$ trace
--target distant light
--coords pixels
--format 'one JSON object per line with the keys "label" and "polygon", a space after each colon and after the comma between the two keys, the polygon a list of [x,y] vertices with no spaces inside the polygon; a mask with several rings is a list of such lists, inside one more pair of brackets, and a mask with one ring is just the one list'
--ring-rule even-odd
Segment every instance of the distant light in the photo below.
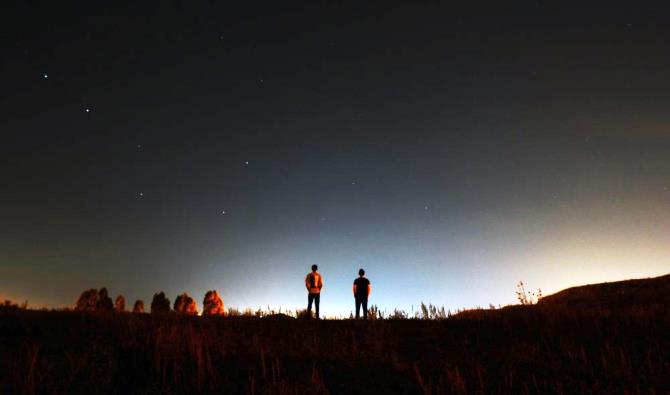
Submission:
{"label": "distant light", "polygon": [[43,74],[43,78],[46,79],[48,78],[48,74]]}
{"label": "distant light", "polygon": [[245,165],[249,165],[249,161],[245,161],[245,163],[244,161]]}
{"label": "distant light", "polygon": [[222,210],[221,213],[222,215],[226,215],[226,211],[224,210]]}
{"label": "distant light", "polygon": [[91,110],[88,108],[86,108],[85,111],[86,113],[90,113]]}
{"label": "distant light", "polygon": [[139,192],[139,196],[142,197],[143,197],[143,192]]}

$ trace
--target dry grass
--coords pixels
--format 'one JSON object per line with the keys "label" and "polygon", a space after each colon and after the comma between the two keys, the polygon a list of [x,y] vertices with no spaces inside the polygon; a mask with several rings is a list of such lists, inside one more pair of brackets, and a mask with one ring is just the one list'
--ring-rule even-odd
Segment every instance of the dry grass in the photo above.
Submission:
{"label": "dry grass", "polygon": [[235,393],[268,394],[323,393],[415,393],[422,394],[511,393],[666,393],[670,388],[670,308],[663,303],[615,309],[574,310],[541,305],[491,310],[471,310],[441,320],[381,319],[365,322],[346,320],[321,321],[297,320],[286,316],[246,317],[195,317],[172,314],[167,315],[32,311],[9,306],[0,310],[0,393]]}

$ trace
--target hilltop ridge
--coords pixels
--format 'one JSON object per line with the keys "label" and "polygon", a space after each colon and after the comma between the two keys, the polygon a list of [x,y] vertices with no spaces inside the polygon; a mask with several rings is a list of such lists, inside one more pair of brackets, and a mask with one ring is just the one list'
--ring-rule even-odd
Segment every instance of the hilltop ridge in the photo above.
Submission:
{"label": "hilltop ridge", "polygon": [[588,308],[600,308],[609,309],[625,307],[661,305],[670,306],[670,274],[662,276],[642,279],[634,279],[619,281],[599,283],[572,287],[544,297],[539,301],[538,305],[543,306],[575,308],[579,309]]}

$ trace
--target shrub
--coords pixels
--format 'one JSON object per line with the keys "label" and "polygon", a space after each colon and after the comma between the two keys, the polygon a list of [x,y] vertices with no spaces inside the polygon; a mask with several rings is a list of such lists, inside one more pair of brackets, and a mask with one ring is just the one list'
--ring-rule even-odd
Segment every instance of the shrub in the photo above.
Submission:
{"label": "shrub", "polygon": [[134,304],[132,312],[135,313],[144,313],[145,309],[144,306],[144,302],[141,300],[136,300]]}
{"label": "shrub", "polygon": [[109,311],[113,310],[114,306],[111,299],[108,295],[108,290],[104,287],[99,290],[93,288],[83,291],[80,295],[75,305],[75,310],[82,311]]}
{"label": "shrub", "polygon": [[402,319],[406,319],[408,318],[408,314],[403,310],[400,310],[396,308],[397,309],[394,309],[393,313],[388,316],[387,318],[393,320]]}
{"label": "shrub", "polygon": [[242,315],[242,313],[238,308],[230,307],[228,309],[227,315],[231,317],[237,317]]}
{"label": "shrub", "polygon": [[372,320],[384,319],[384,313],[379,310],[378,306],[374,305],[369,306],[368,311],[367,319]]}
{"label": "shrub", "polygon": [[97,289],[92,288],[82,292],[76,302],[75,306],[75,310],[80,311],[92,311],[96,310],[98,303],[98,293]]}
{"label": "shrub", "polygon": [[27,309],[28,305],[28,301],[25,301],[20,305],[17,303],[7,299],[5,299],[0,305],[0,307],[11,309]]}
{"label": "shrub", "polygon": [[225,315],[225,312],[223,300],[221,299],[216,290],[209,290],[205,295],[203,302],[203,315]]}
{"label": "shrub", "polygon": [[115,301],[114,307],[117,312],[124,312],[125,310],[125,298],[122,296],[124,295],[118,295]]}
{"label": "shrub", "polygon": [[182,294],[177,296],[173,307],[174,311],[179,313],[193,315],[197,315],[198,313],[196,304],[193,298],[192,298],[185,292]]}
{"label": "shrub", "polygon": [[111,311],[114,309],[114,305],[110,297],[109,297],[107,289],[103,286],[98,293],[97,310],[107,311]]}
{"label": "shrub", "polygon": [[170,300],[166,297],[164,292],[160,291],[162,292],[154,294],[151,305],[151,313],[166,313],[170,312]]}
{"label": "shrub", "polygon": [[306,310],[308,309],[300,309],[296,311],[296,318],[301,319],[309,319],[314,318],[314,313],[311,311]]}
{"label": "shrub", "polygon": [[517,285],[516,295],[521,305],[530,305],[535,304],[542,299],[542,292],[539,288],[536,294],[530,291],[526,291],[524,285],[521,280]]}
{"label": "shrub", "polygon": [[429,320],[443,319],[447,319],[451,313],[446,312],[444,307],[438,307],[432,304],[426,305],[421,301],[420,308],[420,314],[418,318]]}

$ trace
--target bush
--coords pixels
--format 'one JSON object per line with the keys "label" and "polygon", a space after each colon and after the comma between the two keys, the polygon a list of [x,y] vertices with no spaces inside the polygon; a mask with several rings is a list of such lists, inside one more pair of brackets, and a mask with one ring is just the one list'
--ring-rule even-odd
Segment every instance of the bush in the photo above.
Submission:
{"label": "bush", "polygon": [[166,313],[170,312],[170,300],[166,297],[165,293],[161,291],[162,292],[154,294],[151,305],[151,314],[158,313]]}
{"label": "bush", "polygon": [[99,290],[93,288],[83,291],[80,295],[75,305],[75,310],[80,311],[109,311],[113,310],[114,306],[111,299],[108,295],[108,290],[104,287]]}
{"label": "bush", "polygon": [[384,314],[379,310],[378,306],[374,305],[369,305],[367,319],[372,320],[384,319]]}
{"label": "bush", "polygon": [[103,286],[98,293],[97,309],[103,311],[111,311],[114,309],[114,305],[110,297],[109,297],[107,289]]}
{"label": "bush", "polygon": [[314,318],[314,313],[311,311],[306,310],[308,309],[300,309],[296,311],[296,318],[301,319],[310,319]]}
{"label": "bush", "polygon": [[421,301],[420,308],[420,314],[417,318],[429,320],[436,320],[447,319],[451,313],[446,312],[444,307],[438,307],[432,304],[426,305]]}
{"label": "bush", "polygon": [[225,312],[223,300],[221,299],[216,290],[209,290],[205,295],[203,302],[203,315],[225,315]]}
{"label": "bush", "polygon": [[230,307],[228,309],[227,315],[230,317],[237,317],[242,316],[242,313],[238,308]]}
{"label": "bush", "polygon": [[75,310],[80,311],[92,311],[96,310],[98,302],[98,293],[97,289],[92,288],[82,292],[76,302],[75,306]]}
{"label": "bush", "polygon": [[403,319],[407,319],[408,318],[408,314],[403,310],[400,310],[396,308],[397,309],[394,309],[393,313],[388,316],[387,318],[393,320]]}
{"label": "bush", "polygon": [[24,309],[24,310],[28,308],[28,303],[29,302],[25,301],[20,305],[19,304],[7,299],[6,299],[0,304],[0,308],[1,307],[9,309]]}
{"label": "bush", "polygon": [[191,298],[185,291],[182,295],[178,295],[174,303],[173,310],[179,313],[193,315],[197,315],[198,313],[196,304],[193,298]]}
{"label": "bush", "polygon": [[145,312],[144,303],[142,300],[136,300],[134,304],[132,312],[135,313],[143,313]]}
{"label": "bush", "polygon": [[114,307],[117,312],[124,312],[125,310],[125,298],[122,296],[124,295],[118,295],[115,301]]}
{"label": "bush", "polygon": [[542,293],[541,289],[538,289],[537,293],[530,291],[526,291],[525,286],[521,280],[517,285],[516,295],[521,305],[530,305],[535,304],[542,299]]}

